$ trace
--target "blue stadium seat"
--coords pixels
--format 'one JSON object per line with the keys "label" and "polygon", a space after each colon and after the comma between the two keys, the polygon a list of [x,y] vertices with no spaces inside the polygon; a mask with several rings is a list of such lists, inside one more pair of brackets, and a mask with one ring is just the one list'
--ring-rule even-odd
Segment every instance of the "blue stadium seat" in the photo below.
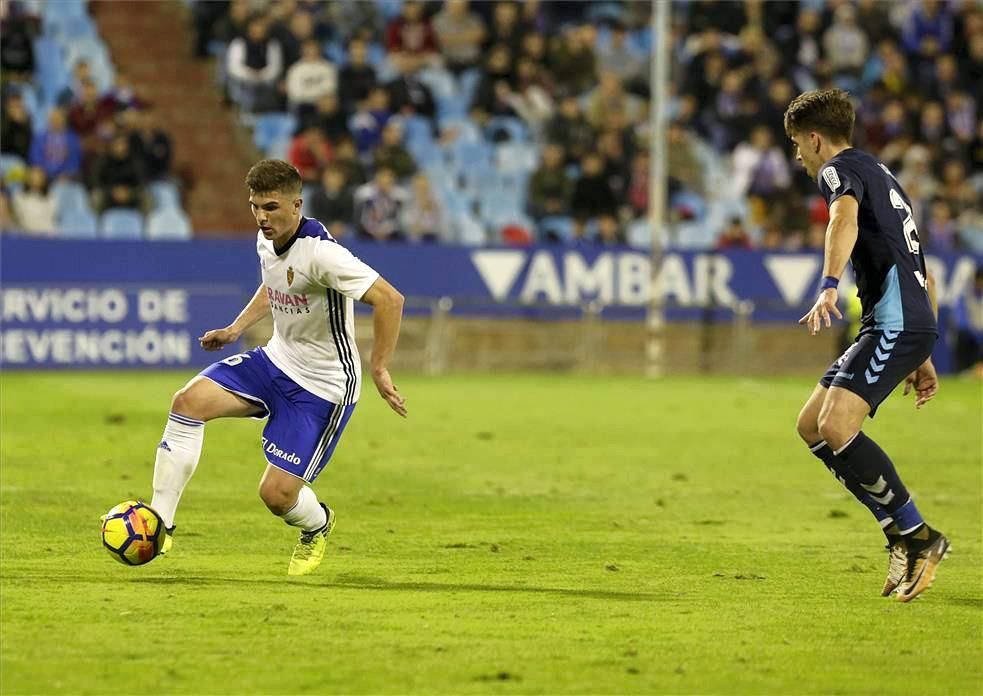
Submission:
{"label": "blue stadium seat", "polygon": [[458,242],[465,245],[476,246],[480,246],[486,244],[488,240],[486,232],[482,224],[471,215],[464,213],[453,218],[452,225]]}
{"label": "blue stadium seat", "polygon": [[309,217],[311,213],[309,205],[312,195],[319,187],[318,185],[309,183],[303,185],[301,194],[302,204],[301,214]]}
{"label": "blue stadium seat", "polygon": [[71,214],[64,217],[59,217],[58,224],[58,232],[60,236],[64,238],[87,239],[96,239],[98,235],[98,222],[94,214],[89,209],[75,211]]}
{"label": "blue stadium seat", "polygon": [[42,19],[44,23],[50,22],[52,18],[57,16],[84,17],[88,15],[87,4],[86,0],[57,0],[55,3],[49,0],[43,4]]}
{"label": "blue stadium seat", "polygon": [[99,225],[100,236],[107,239],[141,239],[143,235],[144,223],[143,216],[134,210],[122,208],[112,208],[105,211],[100,218]]}
{"label": "blue stadium seat", "polygon": [[481,74],[480,70],[476,68],[472,68],[462,73],[459,77],[459,87],[458,92],[465,103],[470,104],[473,98],[474,94],[481,79]]}
{"label": "blue stadium seat", "polygon": [[458,91],[456,85],[453,75],[447,70],[440,68],[425,68],[418,73],[419,78],[430,90],[435,100],[454,97],[458,95]]}
{"label": "blue stadium seat", "polygon": [[644,218],[640,218],[629,224],[626,231],[626,242],[633,247],[646,249],[651,247],[651,232],[648,220]]}
{"label": "blue stadium seat", "polygon": [[87,191],[81,183],[71,181],[59,180],[51,185],[50,192],[55,201],[57,218],[61,220],[77,212],[92,214]]}
{"label": "blue stadium seat", "polygon": [[538,225],[538,233],[540,241],[550,241],[565,242],[569,241],[573,238],[574,230],[574,223],[571,217],[564,216],[551,216],[541,219]]}
{"label": "blue stadium seat", "polygon": [[326,41],[322,46],[322,54],[330,61],[340,68],[348,63],[348,58],[346,49],[342,41],[338,40]]}
{"label": "blue stadium seat", "polygon": [[96,37],[98,32],[94,23],[88,15],[56,14],[47,16],[44,20],[44,35],[57,39],[63,43],[78,38],[91,38]]}
{"label": "blue stadium seat", "polygon": [[504,134],[507,140],[514,143],[526,143],[529,139],[529,131],[524,121],[518,118],[512,117],[501,116],[489,119],[484,129],[485,136],[489,141],[498,142],[496,138]]}
{"label": "blue stadium seat", "polygon": [[497,167],[500,171],[508,173],[530,173],[536,169],[539,162],[540,152],[536,145],[529,143],[517,143],[510,142],[495,147],[494,159]]}
{"label": "blue stadium seat", "polygon": [[147,239],[158,240],[186,240],[192,238],[192,229],[190,221],[183,211],[175,208],[163,208],[151,212],[147,219],[146,234]]}
{"label": "blue stadium seat", "polygon": [[298,120],[296,116],[288,113],[265,113],[257,116],[253,135],[254,143],[258,149],[264,152],[268,151],[276,141],[292,138],[298,126]]}
{"label": "blue stadium seat", "polygon": [[170,181],[155,181],[149,184],[148,189],[154,210],[170,208],[180,210],[181,208],[180,193],[176,185]]}

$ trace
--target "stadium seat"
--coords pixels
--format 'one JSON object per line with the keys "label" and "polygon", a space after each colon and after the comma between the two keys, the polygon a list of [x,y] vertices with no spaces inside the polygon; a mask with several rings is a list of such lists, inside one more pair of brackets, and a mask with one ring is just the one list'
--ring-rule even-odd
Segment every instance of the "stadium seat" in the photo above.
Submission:
{"label": "stadium seat", "polygon": [[530,173],[536,169],[539,161],[540,154],[537,145],[510,142],[496,146],[494,159],[497,167],[500,171],[510,173]]}
{"label": "stadium seat", "polygon": [[551,216],[541,219],[537,227],[540,241],[555,242],[565,242],[569,241],[573,238],[574,228],[574,224],[572,218],[564,216]]}
{"label": "stadium seat", "polygon": [[455,81],[452,74],[448,70],[437,68],[427,68],[420,71],[418,75],[420,80],[429,88],[435,100],[443,98],[451,98],[458,95]]}
{"label": "stadium seat", "polygon": [[146,238],[153,240],[186,240],[192,238],[192,229],[190,221],[184,212],[176,208],[163,208],[150,213],[147,219]]}
{"label": "stadium seat", "polygon": [[492,142],[500,142],[504,139],[514,143],[523,143],[529,141],[529,133],[526,124],[519,118],[499,116],[490,119],[484,129],[485,137]]}
{"label": "stadium seat", "polygon": [[100,236],[106,239],[141,239],[143,235],[144,221],[142,215],[134,210],[122,208],[111,208],[104,212],[99,221]]}
{"label": "stadium seat", "polygon": [[629,224],[626,231],[626,241],[628,245],[638,248],[647,249],[651,247],[651,232],[648,220],[644,218],[640,218]]}
{"label": "stadium seat", "polygon": [[481,223],[469,214],[465,213],[454,217],[452,222],[457,241],[462,244],[472,246],[479,246],[487,243],[487,236],[484,228]]}
{"label": "stadium seat", "polygon": [[59,215],[58,226],[58,232],[60,236],[64,238],[83,239],[97,239],[99,226],[95,216],[89,209],[81,209],[63,217]]}
{"label": "stadium seat", "polygon": [[257,115],[255,122],[255,128],[253,134],[254,143],[258,149],[264,152],[268,151],[274,143],[285,138],[289,140],[294,134],[298,126],[298,118],[292,114],[276,112]]}
{"label": "stadium seat", "polygon": [[50,192],[55,201],[57,218],[62,219],[71,214],[81,211],[91,214],[91,208],[88,195],[83,185],[77,182],[64,180],[58,180],[51,185]]}
{"label": "stadium seat", "polygon": [[481,79],[481,73],[476,67],[463,72],[459,77],[459,87],[458,92],[465,103],[470,104],[473,98],[474,94]]}
{"label": "stadium seat", "polygon": [[148,189],[154,210],[170,208],[181,210],[180,193],[176,185],[170,181],[155,181],[149,184]]}
{"label": "stadium seat", "polygon": [[26,169],[26,163],[22,158],[17,155],[9,154],[0,154],[0,179],[6,180],[8,174],[13,171]]}

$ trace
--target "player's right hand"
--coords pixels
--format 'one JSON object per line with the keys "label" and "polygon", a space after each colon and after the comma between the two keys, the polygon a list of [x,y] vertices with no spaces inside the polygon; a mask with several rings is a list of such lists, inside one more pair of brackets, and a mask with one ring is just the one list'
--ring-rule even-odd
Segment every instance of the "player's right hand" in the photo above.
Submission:
{"label": "player's right hand", "polygon": [[382,369],[377,371],[373,370],[372,374],[373,380],[380,395],[396,413],[405,418],[407,415],[407,410],[405,404],[405,399],[399,394],[398,389],[393,383],[390,375],[388,369]]}
{"label": "player's right hand", "polygon": [[198,338],[200,344],[203,349],[207,351],[214,351],[219,350],[225,346],[236,341],[240,337],[240,333],[228,327],[220,329],[207,331],[204,335]]}
{"label": "player's right hand", "polygon": [[827,288],[821,292],[811,310],[799,320],[798,324],[806,324],[812,335],[817,335],[824,326],[828,329],[831,325],[830,313],[840,320],[843,316],[836,306],[838,295],[836,288]]}
{"label": "player's right hand", "polygon": [[938,393],[938,378],[933,364],[930,358],[906,378],[903,395],[907,395],[913,388],[915,391],[915,405],[918,410]]}

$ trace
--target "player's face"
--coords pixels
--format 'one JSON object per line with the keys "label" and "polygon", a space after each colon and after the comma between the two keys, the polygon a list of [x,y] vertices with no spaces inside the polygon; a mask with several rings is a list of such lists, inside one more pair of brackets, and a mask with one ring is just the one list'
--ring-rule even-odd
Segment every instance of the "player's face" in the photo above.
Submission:
{"label": "player's face", "polygon": [[275,192],[260,193],[252,192],[249,199],[252,212],[264,237],[278,245],[285,243],[295,231],[299,222],[302,200],[289,193]]}
{"label": "player's face", "polygon": [[810,177],[815,179],[818,174],[819,169],[823,163],[822,159],[818,153],[819,145],[818,138],[815,134],[809,133],[799,133],[791,137],[796,147],[796,160],[801,163]]}

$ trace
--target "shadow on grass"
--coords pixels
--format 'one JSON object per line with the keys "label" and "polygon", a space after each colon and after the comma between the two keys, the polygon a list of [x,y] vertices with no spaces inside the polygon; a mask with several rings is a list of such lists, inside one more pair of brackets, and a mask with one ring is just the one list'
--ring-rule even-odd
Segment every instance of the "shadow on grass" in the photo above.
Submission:
{"label": "shadow on grass", "polygon": [[661,600],[672,600],[672,596],[641,592],[629,592],[516,585],[469,583],[400,582],[374,577],[338,576],[332,579],[328,578],[313,577],[298,579],[288,578],[276,579],[196,575],[132,578],[129,582],[142,584],[168,586],[211,587],[226,585],[287,587],[300,584],[328,588],[404,592],[454,593],[459,592],[513,593],[545,594],[550,595],[596,599],[643,602]]}

